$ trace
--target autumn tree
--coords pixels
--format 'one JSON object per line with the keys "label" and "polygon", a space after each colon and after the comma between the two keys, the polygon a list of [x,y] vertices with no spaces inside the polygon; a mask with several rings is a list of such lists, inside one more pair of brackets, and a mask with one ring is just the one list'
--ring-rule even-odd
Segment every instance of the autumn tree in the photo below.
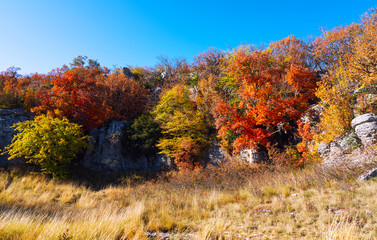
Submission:
{"label": "autumn tree", "polygon": [[5,108],[22,108],[29,109],[36,106],[37,102],[36,92],[44,86],[48,80],[48,76],[41,74],[34,74],[23,76],[18,73],[20,68],[11,67],[5,71],[0,73],[0,107]]}
{"label": "autumn tree", "polygon": [[43,173],[50,174],[55,178],[65,178],[68,173],[68,168],[70,163],[76,156],[80,152],[88,146],[89,137],[84,135],[80,126],[69,122],[66,118],[61,119],[53,118],[47,115],[42,115],[37,117],[34,121],[26,121],[17,123],[13,127],[18,132],[13,139],[11,144],[5,148],[4,152],[10,155],[10,159],[24,157],[29,162],[40,166]]}
{"label": "autumn tree", "polygon": [[115,73],[117,72],[108,74],[106,77],[100,79],[97,83],[97,87],[101,89],[101,97],[103,100],[103,104],[110,110],[109,115],[111,119],[118,120],[130,120],[139,117],[145,110],[150,92],[150,91],[138,82],[132,78],[129,78],[122,73]]}
{"label": "autumn tree", "polygon": [[190,94],[187,88],[180,85],[178,85],[164,93],[159,103],[156,107],[154,112],[156,116],[155,118],[160,124],[163,135],[156,146],[161,150],[161,153],[173,158],[178,166],[191,167],[200,162],[200,153],[209,146],[207,125],[206,125],[201,112],[197,110],[196,104],[190,98]]}
{"label": "autumn tree", "polygon": [[125,127],[125,135],[123,140],[123,144],[128,153],[129,153],[134,157],[144,156],[149,157],[155,155],[158,151],[156,145],[161,136],[161,129],[158,123],[150,113],[145,113],[138,118],[130,125]]}
{"label": "autumn tree", "polygon": [[5,71],[0,73],[0,107],[5,108],[18,108],[22,106],[23,104],[23,100],[19,93],[18,88],[19,87],[18,80],[21,76],[18,72],[21,68],[10,67],[12,68],[9,68]]}
{"label": "autumn tree", "polygon": [[299,39],[292,35],[275,42],[271,43],[268,48],[267,51],[271,52],[272,57],[274,57],[276,62],[283,65],[288,68],[290,64],[292,64],[304,67],[313,70],[317,69],[317,66],[314,60],[313,49],[313,44],[309,41],[304,41]]}
{"label": "autumn tree", "polygon": [[354,41],[353,50],[350,54],[349,68],[348,68],[350,77],[355,81],[357,81],[362,85],[372,84],[376,83],[377,75],[377,38],[376,40],[377,32],[377,13],[375,8],[369,12],[363,15],[359,24],[359,30],[355,35]]}
{"label": "autumn tree", "polygon": [[40,97],[42,97],[39,92],[43,89],[51,89],[53,85],[53,80],[55,76],[51,74],[41,74],[35,73],[30,75],[19,78],[19,85],[23,86],[22,94],[23,96],[23,107],[28,110],[38,106],[39,98]]}
{"label": "autumn tree", "polygon": [[[314,56],[320,67],[325,70],[322,77],[316,94],[321,100],[320,104],[322,108],[322,118],[320,123],[315,126],[316,132],[313,137],[317,145],[321,142],[328,143],[341,136],[350,129],[350,124],[355,112],[362,115],[366,109],[374,103],[377,99],[363,98],[368,94],[367,89],[374,89],[367,86],[376,83],[376,77],[377,51],[376,45],[377,41],[375,37],[377,33],[377,16],[374,10],[363,16],[360,23],[354,23],[348,26],[338,27],[329,31],[324,32],[322,36],[317,38],[315,42]],[[361,87],[365,88],[355,95],[355,91]],[[355,99],[357,99],[358,104],[356,104]]]}
{"label": "autumn tree", "polygon": [[272,56],[271,52],[258,50],[252,51],[238,50],[229,61],[228,71],[229,77],[233,78],[235,83],[238,87],[236,92],[238,96],[230,101],[220,100],[216,107],[216,122],[219,132],[219,137],[231,139],[233,150],[236,153],[245,148],[257,149],[260,147],[270,147],[273,137],[280,133],[285,133],[292,132],[296,122],[309,105],[308,101],[314,97],[314,91],[317,79],[315,74],[308,69],[297,64],[282,64],[278,58]]}
{"label": "autumn tree", "polygon": [[184,58],[177,58],[171,59],[167,57],[160,56],[158,59],[159,63],[155,67],[154,71],[160,75],[158,78],[160,79],[161,83],[158,84],[158,87],[161,87],[165,89],[169,89],[177,84],[181,84],[188,85],[192,79],[191,71],[191,67]]}
{"label": "autumn tree", "polygon": [[200,54],[194,58],[194,69],[198,74],[200,79],[208,79],[210,76],[215,77],[220,77],[223,72],[224,59],[225,55],[222,51],[219,50],[214,48],[210,48],[205,52]]}
{"label": "autumn tree", "polygon": [[322,30],[322,36],[316,38],[313,43],[313,58],[316,65],[318,69],[324,74],[330,71],[335,69],[340,66],[344,66],[348,64],[350,59],[349,57],[353,50],[355,42],[355,37],[359,34],[361,29],[359,24],[355,23],[348,26],[340,26],[330,30]]}
{"label": "autumn tree", "polygon": [[103,77],[104,69],[97,67],[84,66],[76,64],[74,68],[68,69],[61,73],[57,73],[53,81],[53,87],[50,89],[42,89],[39,95],[39,106],[32,110],[38,113],[49,113],[55,116],[68,118],[71,121],[83,125],[86,130],[89,130],[100,125],[109,118],[109,109],[104,106],[103,104],[101,91],[97,85],[98,78]]}
{"label": "autumn tree", "polygon": [[222,90],[219,83],[221,76],[222,78],[225,65],[225,55],[223,52],[213,48],[210,48],[209,50],[196,56],[194,60],[194,65],[193,67],[197,75],[198,79],[197,85],[195,87],[196,93],[195,100],[198,107],[204,116],[209,125],[214,125],[213,109]]}

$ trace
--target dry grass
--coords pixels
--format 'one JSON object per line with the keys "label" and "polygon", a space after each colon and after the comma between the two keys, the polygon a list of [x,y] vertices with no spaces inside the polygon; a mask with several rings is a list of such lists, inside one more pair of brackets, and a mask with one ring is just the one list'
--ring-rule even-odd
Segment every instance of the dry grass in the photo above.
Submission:
{"label": "dry grass", "polygon": [[342,169],[325,171],[313,167],[301,170],[294,170],[282,167],[253,167],[240,164],[229,163],[219,168],[211,168],[189,172],[164,174],[158,179],[135,184],[128,178],[123,180],[124,184],[120,184],[96,190],[68,182],[58,182],[42,176],[4,171],[0,173],[0,239],[137,239],[159,239],[167,236],[173,239],[377,239],[376,225],[377,203],[377,182],[373,181],[358,183],[353,180],[357,174],[356,170]]}

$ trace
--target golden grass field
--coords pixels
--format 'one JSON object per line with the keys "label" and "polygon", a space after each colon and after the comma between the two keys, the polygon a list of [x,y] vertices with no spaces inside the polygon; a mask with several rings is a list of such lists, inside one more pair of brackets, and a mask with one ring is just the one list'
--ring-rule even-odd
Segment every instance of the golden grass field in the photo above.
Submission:
{"label": "golden grass field", "polygon": [[14,169],[0,171],[0,239],[21,239],[25,240],[46,239],[233,239],[377,239],[377,182],[372,180],[367,182],[357,182],[353,180],[362,169],[341,169],[325,171],[314,167],[303,169],[292,169],[285,167],[256,167],[235,163],[227,163],[220,167],[211,167],[193,172],[165,173],[156,178],[145,179],[135,176],[124,177],[115,185],[108,185],[101,188],[93,188],[69,181],[57,181],[41,175],[23,173]]}

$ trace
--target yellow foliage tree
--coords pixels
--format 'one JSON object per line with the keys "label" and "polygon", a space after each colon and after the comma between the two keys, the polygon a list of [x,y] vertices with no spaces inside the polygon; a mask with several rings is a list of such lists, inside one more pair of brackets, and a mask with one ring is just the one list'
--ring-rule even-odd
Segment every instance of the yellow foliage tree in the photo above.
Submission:
{"label": "yellow foliage tree", "polygon": [[322,79],[315,95],[322,100],[319,104],[322,108],[322,117],[320,122],[317,126],[317,134],[314,135],[314,140],[318,143],[323,142],[328,143],[339,137],[349,130],[351,121],[353,117],[352,87],[350,89],[350,79],[342,68],[337,68],[335,72]]}
{"label": "yellow foliage tree", "polygon": [[353,50],[350,55],[349,72],[350,76],[354,79],[358,81],[363,85],[367,84],[376,83],[377,79],[377,15],[376,10],[372,10],[369,15],[368,12],[362,16],[360,26],[360,30],[359,34],[355,37]]}
{"label": "yellow foliage tree", "polygon": [[[371,12],[364,15],[359,23],[354,23],[345,27],[339,27],[325,33],[314,42],[314,58],[317,63],[320,70],[323,70],[324,74],[316,92],[316,96],[321,99],[322,115],[321,122],[317,125],[316,134],[314,134],[314,140],[318,143],[323,142],[328,143],[347,132],[350,128],[350,123],[354,115],[354,110],[360,114],[365,113],[362,109],[370,109],[366,106],[374,101],[365,102],[362,94],[359,94],[359,102],[355,106],[354,95],[356,90],[362,87],[372,84],[376,84],[377,76],[377,15],[374,9]],[[363,108],[358,110],[358,104]]]}
{"label": "yellow foliage tree", "polygon": [[18,123],[13,126],[18,133],[13,139],[11,144],[3,149],[5,150],[2,154],[7,153],[10,155],[10,159],[22,157],[26,158],[30,162],[40,166],[43,173],[52,174],[54,178],[65,178],[68,172],[68,167],[72,159],[74,159],[78,153],[88,146],[88,144],[90,137],[83,134],[81,127],[74,123],[70,123],[66,118],[62,119],[54,118],[48,115],[43,115],[36,117],[35,121],[27,121]]}
{"label": "yellow foliage tree", "polygon": [[205,123],[202,113],[198,111],[194,102],[190,100],[190,94],[189,90],[180,85],[178,85],[167,91],[162,97],[154,112],[156,116],[155,118],[161,125],[163,136],[158,143],[157,146],[161,151],[164,154],[175,159],[178,166],[179,166],[179,162],[193,166],[200,161],[199,154],[209,146],[207,125]]}

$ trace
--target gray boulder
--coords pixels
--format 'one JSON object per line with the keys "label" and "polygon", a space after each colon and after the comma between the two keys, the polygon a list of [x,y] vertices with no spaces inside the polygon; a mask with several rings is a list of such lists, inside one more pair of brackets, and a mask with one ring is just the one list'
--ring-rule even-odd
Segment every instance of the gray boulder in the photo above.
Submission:
{"label": "gray boulder", "polygon": [[329,155],[340,155],[349,154],[355,149],[356,149],[361,146],[361,141],[358,137],[354,132],[350,132],[339,138],[333,139],[335,140],[328,144],[322,142],[318,147],[317,151],[322,158]]}
{"label": "gray boulder", "polygon": [[[4,147],[8,146],[11,142],[13,138],[16,133],[13,128],[11,128],[15,123],[22,122],[28,120],[32,120],[34,119],[34,115],[21,109],[0,109],[0,152]],[[18,160],[13,160],[9,161],[8,159],[9,155],[1,155],[0,153],[0,166],[12,165],[13,164],[19,163],[22,161]]]}
{"label": "gray boulder", "polygon": [[331,152],[330,145],[331,144],[327,144],[323,142],[318,146],[318,150],[317,151],[320,156],[323,157],[327,155]]}
{"label": "gray boulder", "polygon": [[377,142],[377,117],[375,114],[367,113],[369,114],[364,114],[359,116],[352,120],[351,125],[354,129],[356,134],[361,140],[362,144],[365,146],[371,145]]}
{"label": "gray boulder", "polygon": [[377,122],[368,122],[361,125],[356,126],[355,128],[355,132],[365,146],[374,144],[375,142],[376,144],[377,136]]}
{"label": "gray boulder", "polygon": [[[337,166],[345,164],[351,166],[360,166],[369,162],[376,158],[377,153],[373,145],[377,142],[377,116],[371,112],[367,114],[359,115],[351,121],[351,125],[354,130],[328,144],[321,143],[318,148],[318,152],[323,159],[323,166]],[[364,147],[360,148],[361,144]]]}
{"label": "gray boulder", "polygon": [[354,130],[356,126],[366,123],[371,122],[376,122],[377,120],[377,116],[375,114],[371,113],[366,113],[368,114],[365,114],[358,116],[351,121],[351,126]]}

